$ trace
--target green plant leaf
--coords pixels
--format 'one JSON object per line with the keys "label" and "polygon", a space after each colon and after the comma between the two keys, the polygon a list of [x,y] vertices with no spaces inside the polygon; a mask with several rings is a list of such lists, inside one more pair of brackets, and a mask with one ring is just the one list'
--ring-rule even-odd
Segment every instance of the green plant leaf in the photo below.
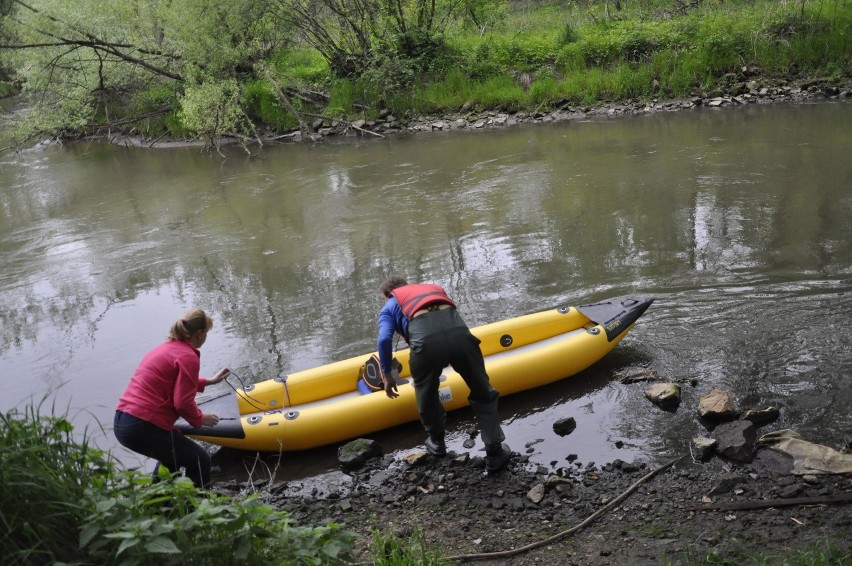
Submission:
{"label": "green plant leaf", "polygon": [[144,545],[146,550],[152,553],[165,554],[179,554],[181,551],[173,541],[163,536],[155,538]]}

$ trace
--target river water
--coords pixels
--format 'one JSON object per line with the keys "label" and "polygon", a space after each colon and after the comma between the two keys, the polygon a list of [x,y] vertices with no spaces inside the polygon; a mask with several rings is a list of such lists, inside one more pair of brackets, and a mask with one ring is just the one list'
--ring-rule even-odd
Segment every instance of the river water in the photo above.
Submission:
{"label": "river water", "polygon": [[[0,155],[0,410],[41,402],[42,412],[66,412],[76,425],[131,466],[145,463],[117,446],[109,429],[115,404],[142,355],[163,339],[171,322],[192,305],[207,309],[217,323],[202,351],[202,375],[228,365],[248,383],[374,350],[376,313],[383,303],[376,286],[390,272],[445,285],[471,326],[558,306],[628,295],[656,296],[656,302],[612,354],[582,374],[539,390],[504,398],[500,404],[509,443],[536,464],[562,466],[570,453],[582,462],[655,461],[685,452],[692,436],[707,433],[697,420],[697,398],[714,386],[732,392],[739,407],[776,405],[782,417],[769,428],[792,428],[812,441],[840,448],[852,435],[852,294],[852,104],[820,103],[705,109],[631,117],[370,139],[345,138],[318,145],[267,145],[253,157],[231,147],[224,158],[195,148],[153,150],[78,143]],[[682,385],[684,401],[676,413],[663,412],[644,399],[645,384],[622,384],[614,374],[627,366],[645,366]],[[335,469],[335,447],[286,456],[280,472],[286,479]],[[417,449],[424,435],[413,423],[374,435],[390,452]],[[459,451],[475,421],[467,409],[450,415],[449,446]],[[578,429],[564,438],[552,433],[553,420],[574,416]]]}

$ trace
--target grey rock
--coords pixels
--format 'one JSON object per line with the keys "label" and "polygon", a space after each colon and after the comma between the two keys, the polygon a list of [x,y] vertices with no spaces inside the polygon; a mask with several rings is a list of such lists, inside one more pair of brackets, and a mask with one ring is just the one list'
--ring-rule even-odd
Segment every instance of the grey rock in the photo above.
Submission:
{"label": "grey rock", "polygon": [[555,433],[561,436],[565,436],[573,432],[576,428],[576,421],[572,416],[567,418],[561,419],[553,423],[553,429]]}
{"label": "grey rock", "polygon": [[693,446],[700,458],[705,460],[710,458],[715,453],[718,443],[716,439],[705,437],[693,437],[692,442]]}
{"label": "grey rock", "polygon": [[543,483],[537,484],[527,492],[527,498],[535,504],[539,505],[544,498],[546,489]]}
{"label": "grey rock", "polygon": [[681,401],[681,391],[679,385],[672,383],[664,383],[652,386],[645,391],[645,396],[651,401],[662,408],[667,409],[677,408]]}
{"label": "grey rock", "polygon": [[382,455],[383,451],[381,447],[376,441],[369,439],[357,439],[345,444],[338,449],[338,460],[341,466],[344,471],[352,471],[362,468],[368,459]]}
{"label": "grey rock", "polygon": [[742,417],[743,420],[747,420],[751,422],[756,426],[760,426],[774,422],[780,417],[780,410],[776,407],[769,406],[767,407],[750,409],[745,411]]}
{"label": "grey rock", "polygon": [[717,483],[710,491],[709,495],[720,495],[730,493],[739,485],[746,483],[746,478],[742,476],[734,474],[725,474],[720,476]]}
{"label": "grey rock", "polygon": [[751,462],[754,458],[755,452],[756,430],[752,423],[748,421],[735,421],[718,425],[713,432],[712,437],[718,441],[717,451],[720,455],[741,462]]}

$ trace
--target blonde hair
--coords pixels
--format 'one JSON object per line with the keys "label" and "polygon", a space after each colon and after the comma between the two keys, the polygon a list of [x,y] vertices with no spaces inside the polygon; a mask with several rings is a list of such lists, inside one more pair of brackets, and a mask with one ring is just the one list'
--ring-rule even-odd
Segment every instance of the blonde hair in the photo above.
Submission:
{"label": "blonde hair", "polygon": [[174,323],[170,328],[168,338],[171,340],[178,340],[185,341],[189,340],[192,335],[200,330],[205,330],[209,331],[213,326],[213,320],[201,309],[191,309],[183,314],[183,316]]}

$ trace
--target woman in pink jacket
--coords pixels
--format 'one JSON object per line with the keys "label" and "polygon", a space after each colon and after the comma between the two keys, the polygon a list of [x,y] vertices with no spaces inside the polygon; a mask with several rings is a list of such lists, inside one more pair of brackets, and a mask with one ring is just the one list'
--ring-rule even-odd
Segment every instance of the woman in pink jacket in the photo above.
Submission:
{"label": "woman in pink jacket", "polygon": [[231,372],[224,367],[211,378],[199,377],[200,365],[200,348],[205,342],[213,321],[202,309],[194,309],[187,312],[171,326],[167,341],[151,350],[140,363],[118,403],[114,421],[114,433],[119,442],[130,450],[155,459],[174,474],[182,468],[198,488],[206,488],[210,482],[211,457],[204,448],[178,431],[174,425],[180,416],[194,427],[213,426],[220,421],[216,414],[202,412],[195,401],[195,395],[204,390],[206,385],[220,383]]}

